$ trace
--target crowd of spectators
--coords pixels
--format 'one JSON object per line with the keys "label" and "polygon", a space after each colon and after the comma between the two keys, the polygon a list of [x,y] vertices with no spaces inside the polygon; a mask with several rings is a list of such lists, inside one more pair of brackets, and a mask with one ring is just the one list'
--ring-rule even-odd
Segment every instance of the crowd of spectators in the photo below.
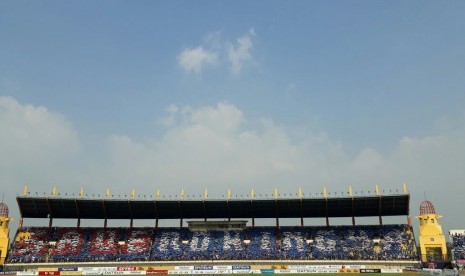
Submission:
{"label": "crowd of spectators", "polygon": [[[185,228],[24,228],[19,230],[9,252],[8,262],[63,262],[76,261],[80,262],[93,261],[150,261],[191,260],[239,260],[243,259],[262,260],[289,259],[312,260],[418,260],[412,228],[407,225],[386,225],[384,226],[343,226],[321,227],[261,227],[247,228],[241,231],[230,231],[216,230],[192,232]],[[464,254],[464,240],[463,235],[457,242],[458,253]]]}
{"label": "crowd of spectators", "polygon": [[465,235],[463,234],[455,234],[451,235],[452,242],[451,243],[451,251],[453,255],[453,260],[457,261],[458,260],[465,260]]}

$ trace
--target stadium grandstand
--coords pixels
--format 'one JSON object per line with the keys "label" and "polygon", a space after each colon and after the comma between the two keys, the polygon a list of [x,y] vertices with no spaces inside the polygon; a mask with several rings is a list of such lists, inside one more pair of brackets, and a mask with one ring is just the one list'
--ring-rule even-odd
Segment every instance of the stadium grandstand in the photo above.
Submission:
{"label": "stadium grandstand", "polygon": [[[345,264],[339,267],[387,266],[401,268],[418,266],[420,263],[413,230],[409,218],[406,224],[383,224],[383,217],[409,216],[410,197],[404,185],[404,193],[383,196],[376,185],[376,194],[369,196],[354,196],[350,189],[347,197],[329,197],[325,189],[320,198],[305,197],[300,190],[297,198],[279,198],[277,191],[272,199],[256,199],[252,191],[249,199],[232,199],[229,191],[227,199],[220,200],[204,198],[197,200],[191,199],[163,200],[158,197],[154,200],[139,200],[134,197],[125,200],[105,198],[97,199],[58,197],[55,189],[51,197],[31,197],[29,193],[16,197],[21,216],[20,225],[10,246],[4,268],[11,270],[21,270],[48,267],[106,266],[114,264],[155,265],[217,264],[224,265],[283,264],[287,266]],[[23,225],[26,218],[47,219],[49,225],[40,227]],[[81,219],[92,219],[103,220],[105,227],[81,227]],[[343,217],[352,218],[352,225],[330,226],[330,219]],[[122,219],[130,221],[130,227],[107,227],[107,220]],[[326,224],[321,226],[304,226],[304,218],[321,218],[326,220]],[[356,218],[376,217],[380,223],[374,225],[356,225]],[[76,227],[57,227],[52,224],[59,219],[75,219]],[[279,221],[284,218],[300,218],[300,226],[282,226]],[[135,219],[154,221],[154,227],[132,227]],[[179,220],[179,227],[159,227],[159,220]],[[275,225],[255,226],[255,219],[273,219]]]}

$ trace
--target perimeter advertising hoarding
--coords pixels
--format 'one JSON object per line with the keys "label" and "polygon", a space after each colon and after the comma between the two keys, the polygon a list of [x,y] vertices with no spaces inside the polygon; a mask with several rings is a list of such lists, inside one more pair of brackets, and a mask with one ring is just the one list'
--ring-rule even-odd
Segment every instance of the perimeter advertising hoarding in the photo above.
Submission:
{"label": "perimeter advertising hoarding", "polygon": [[194,270],[194,266],[175,266],[175,270]]}
{"label": "perimeter advertising hoarding", "polygon": [[60,271],[58,271],[58,269],[54,271],[39,271],[39,275],[60,275]]}
{"label": "perimeter advertising hoarding", "polygon": [[360,273],[381,273],[381,269],[360,269]]}
{"label": "perimeter advertising hoarding", "polygon": [[146,273],[147,275],[158,274],[168,274],[168,270],[165,270],[156,269],[152,270],[147,270]]}
{"label": "perimeter advertising hoarding", "polygon": [[95,268],[95,270],[90,270],[82,271],[82,275],[144,275],[146,274],[145,271],[127,271],[109,270],[98,270],[98,268]]}
{"label": "perimeter advertising hoarding", "polygon": [[297,272],[294,273],[312,273],[310,274],[319,273],[338,273],[339,271],[339,269],[337,268],[311,268],[307,269],[302,269],[292,270]]}
{"label": "perimeter advertising hoarding", "polygon": [[251,268],[251,266],[249,265],[233,265],[231,268],[234,270],[250,270]]}
{"label": "perimeter advertising hoarding", "polygon": [[340,270],[339,268],[339,273],[360,273],[360,269],[358,268],[341,268]]}
{"label": "perimeter advertising hoarding", "polygon": [[59,266],[58,271],[64,272],[62,271],[78,271],[78,267],[60,267]]}
{"label": "perimeter advertising hoarding", "polygon": [[16,274],[19,276],[33,276],[38,275],[39,272],[37,271],[18,271]]}
{"label": "perimeter advertising hoarding", "polygon": [[[78,267],[78,271],[116,271],[117,269],[117,267]],[[89,275],[88,273],[87,275]]]}
{"label": "perimeter advertising hoarding", "polygon": [[403,273],[403,270],[399,268],[390,268],[386,269],[381,269],[381,273]]}

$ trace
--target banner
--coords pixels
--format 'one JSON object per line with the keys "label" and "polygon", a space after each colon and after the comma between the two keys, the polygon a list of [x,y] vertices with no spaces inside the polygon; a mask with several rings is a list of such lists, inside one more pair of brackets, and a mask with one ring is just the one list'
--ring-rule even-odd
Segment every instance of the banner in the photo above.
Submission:
{"label": "banner", "polygon": [[[253,274],[254,272],[251,270],[232,270],[232,274]],[[256,273],[260,273],[260,271],[256,272]]]}
{"label": "banner", "polygon": [[402,273],[403,271],[402,269],[398,268],[390,268],[388,269],[381,269],[381,273]]}
{"label": "banner", "polygon": [[360,269],[360,273],[381,273],[381,269]]}
{"label": "banner", "polygon": [[340,270],[339,268],[339,273],[360,273],[360,269],[358,268],[341,268]]}
{"label": "banner", "polygon": [[58,271],[78,271],[78,267],[60,267],[59,266]]}
{"label": "banner", "polygon": [[275,272],[275,270],[273,269],[261,269],[260,272],[262,274],[274,274]]}
{"label": "banner", "polygon": [[[78,267],[78,271],[95,271],[99,272],[108,271],[116,271],[117,269],[117,267]],[[89,275],[88,273],[87,275]]]}
{"label": "banner", "polygon": [[60,275],[69,275],[67,276],[74,275],[82,275],[82,272],[80,271],[62,271],[61,270]]}
{"label": "banner", "polygon": [[60,271],[40,271],[39,270],[38,275],[60,275]]}
{"label": "banner", "polygon": [[122,266],[118,267],[117,266],[117,271],[135,271],[137,270],[135,266],[121,267]]}
{"label": "banner", "polygon": [[146,273],[147,275],[156,274],[168,274],[168,270],[147,270]]}
{"label": "banner", "polygon": [[438,269],[423,268],[422,271],[431,275],[435,275],[440,276],[442,275],[442,270]]}
{"label": "banner", "polygon": [[232,268],[234,270],[250,270],[251,268],[251,266],[249,265],[233,265]]}
{"label": "banner", "polygon": [[194,266],[194,270],[213,270],[213,266],[209,265],[205,265],[201,266]]}
{"label": "banner", "polygon": [[339,269],[335,268],[313,268],[311,269],[298,269],[297,268],[296,273],[313,273],[311,274],[318,273],[338,273],[339,271]]}
{"label": "banner", "polygon": [[232,268],[232,266],[230,265],[224,265],[220,266],[213,266],[213,269],[222,270],[231,270]]}
{"label": "banner", "polygon": [[194,270],[194,266],[175,266],[175,270]]}
{"label": "banner", "polygon": [[33,276],[38,275],[38,272],[36,271],[19,271],[15,274],[21,276]]}

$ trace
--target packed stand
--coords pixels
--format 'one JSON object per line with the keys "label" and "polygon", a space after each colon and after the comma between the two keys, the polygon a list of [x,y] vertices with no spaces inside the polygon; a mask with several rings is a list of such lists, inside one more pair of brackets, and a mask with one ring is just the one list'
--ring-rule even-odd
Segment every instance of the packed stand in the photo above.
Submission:
{"label": "packed stand", "polygon": [[465,235],[463,234],[453,234],[455,235],[451,235],[452,241],[452,248],[453,260],[457,261],[458,260],[465,260]]}
{"label": "packed stand", "polygon": [[55,232],[53,239],[55,242],[55,246],[51,248],[50,253],[50,261],[57,262],[67,262],[71,261],[78,262],[82,262],[87,260],[87,244],[86,233],[83,229],[75,228],[58,228]]}
{"label": "packed stand", "polygon": [[[281,259],[304,260],[417,260],[416,250],[412,228],[406,225],[388,225],[386,226],[344,226],[322,227],[261,227],[247,228],[241,231],[232,231],[216,230],[191,232],[186,228],[59,228],[29,228],[21,230],[17,235],[9,255],[9,262],[64,262],[75,261],[79,262],[94,261],[165,261],[188,260],[271,260]],[[463,252],[463,238],[460,244]]]}
{"label": "packed stand", "polygon": [[51,242],[52,232],[49,228],[39,227],[28,227],[30,228],[25,228],[18,231],[15,237],[15,240],[10,248],[10,251],[8,257],[8,261],[12,263],[17,263],[19,262],[24,263],[47,262],[49,255],[49,247],[50,249],[49,240]]}

